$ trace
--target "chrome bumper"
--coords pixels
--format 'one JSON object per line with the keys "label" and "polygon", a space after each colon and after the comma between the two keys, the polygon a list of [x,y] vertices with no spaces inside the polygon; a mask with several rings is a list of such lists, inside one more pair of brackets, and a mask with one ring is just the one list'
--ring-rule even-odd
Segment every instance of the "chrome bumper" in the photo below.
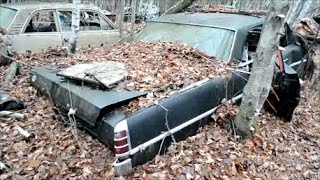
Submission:
{"label": "chrome bumper", "polygon": [[128,175],[132,173],[132,160],[129,158],[125,160],[120,162],[121,161],[117,160],[113,163],[115,174],[115,176],[124,176]]}

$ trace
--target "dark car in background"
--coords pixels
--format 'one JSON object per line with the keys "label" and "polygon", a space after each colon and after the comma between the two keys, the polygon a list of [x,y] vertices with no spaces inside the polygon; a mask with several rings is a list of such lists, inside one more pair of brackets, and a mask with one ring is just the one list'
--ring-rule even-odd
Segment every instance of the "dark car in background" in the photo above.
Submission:
{"label": "dark car in background", "polygon": [[[177,13],[179,14],[166,15],[149,22],[145,28],[135,36],[135,41],[164,41],[175,42],[190,45],[210,56],[215,56],[221,60],[235,63],[239,65],[240,72],[231,74],[231,78],[225,79],[219,78],[198,82],[190,88],[183,89],[171,96],[162,100],[158,104],[140,110],[130,115],[123,113],[120,108],[136,98],[147,94],[146,93],[128,92],[124,95],[117,92],[99,90],[88,87],[81,87],[75,83],[62,83],[63,77],[55,76],[57,72],[39,68],[31,70],[32,77],[31,82],[38,89],[50,94],[51,98],[64,110],[68,112],[68,104],[63,99],[70,92],[78,106],[76,116],[83,124],[84,128],[113,150],[117,159],[114,164],[116,175],[123,175],[129,173],[135,165],[144,163],[169,146],[172,140],[170,137],[172,133],[177,141],[181,140],[196,133],[199,128],[207,123],[210,116],[223,99],[240,99],[242,91],[247,81],[249,73],[241,73],[250,71],[251,63],[255,60],[249,55],[256,50],[264,21],[263,18],[246,15],[222,13]],[[288,28],[280,43],[285,49],[283,56],[287,64],[286,68],[291,70],[292,76],[298,77],[293,68],[302,62],[303,58],[308,59],[306,44],[303,38],[296,36]]]}

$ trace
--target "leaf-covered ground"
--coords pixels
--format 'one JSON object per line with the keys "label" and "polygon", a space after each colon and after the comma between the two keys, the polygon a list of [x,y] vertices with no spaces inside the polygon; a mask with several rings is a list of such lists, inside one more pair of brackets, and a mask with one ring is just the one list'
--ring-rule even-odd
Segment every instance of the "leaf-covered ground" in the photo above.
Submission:
{"label": "leaf-covered ground", "polygon": [[[143,165],[136,167],[132,175],[128,179],[135,177],[146,179],[317,179],[320,175],[320,95],[310,90],[308,86],[304,86],[301,102],[296,110],[292,122],[286,123],[269,114],[262,115],[260,119],[260,129],[256,136],[242,144],[234,141],[230,133],[220,125],[224,123],[211,123],[199,130],[198,134],[171,146],[166,153]],[[24,68],[21,72],[22,74],[15,79],[10,86],[4,86],[4,77],[8,66],[0,66],[0,87],[7,90],[10,94],[23,102],[28,107],[23,111],[27,116],[26,120],[17,121],[11,118],[0,118],[0,161],[7,165],[7,169],[0,174],[0,179],[113,179],[114,173],[112,167],[114,159],[112,152],[105,146],[82,131],[78,130],[78,141],[82,144],[80,148],[72,133],[71,129],[62,122],[57,120],[58,116],[53,110],[49,100],[38,94],[34,88],[29,85],[28,74],[28,68]],[[95,60],[100,59],[99,52],[85,54],[80,53],[72,60],[64,57],[63,53],[53,56],[58,59],[52,59],[50,53],[42,54],[41,61],[31,60],[24,61],[30,65],[40,66],[46,64],[53,65],[57,67],[66,67],[79,61],[88,62],[85,57]],[[224,106],[213,117],[219,122],[225,122],[221,119],[234,116],[237,110],[234,106]],[[34,139],[26,140],[16,131],[17,127],[21,127],[36,135]],[[125,52],[116,56],[120,59],[126,57]],[[123,45],[123,51],[131,47]],[[104,57],[113,51],[105,51]],[[145,53],[144,58],[148,58],[149,53]],[[199,59],[207,59],[200,54]],[[151,50],[147,52],[153,52],[158,50]],[[184,52],[189,56],[189,52]]]}

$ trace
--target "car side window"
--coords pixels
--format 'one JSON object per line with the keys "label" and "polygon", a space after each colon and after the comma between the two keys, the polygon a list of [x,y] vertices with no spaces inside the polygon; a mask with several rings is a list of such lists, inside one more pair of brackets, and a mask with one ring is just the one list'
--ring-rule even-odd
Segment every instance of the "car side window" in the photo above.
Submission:
{"label": "car side window", "polygon": [[81,13],[80,20],[81,18],[80,25],[80,31],[84,31],[99,30],[108,30],[112,29],[112,27],[98,12],[90,11],[81,11]]}
{"label": "car side window", "polygon": [[24,32],[25,33],[45,32],[57,32],[57,24],[55,20],[54,13],[54,11],[46,10],[42,10],[44,11],[39,11],[32,15],[32,17],[30,18],[26,28]]}
{"label": "car side window", "polygon": [[260,26],[257,26],[251,29],[248,33],[247,39],[248,49],[251,52],[255,52],[257,48],[261,33],[262,29],[262,25],[258,25]]}
{"label": "car side window", "polygon": [[99,14],[99,18],[102,30],[110,30],[115,29],[100,15]]}
{"label": "car side window", "polygon": [[58,11],[58,18],[60,23],[61,29],[61,31],[65,32],[67,31],[71,31],[72,17],[72,12],[70,11]]}
{"label": "car side window", "polygon": [[[82,31],[86,31],[105,30],[110,30],[114,28],[97,12],[91,11],[81,11],[80,18],[80,23],[79,30]],[[59,11],[58,15],[62,30],[63,31],[71,31],[72,17],[72,12],[70,11]]]}

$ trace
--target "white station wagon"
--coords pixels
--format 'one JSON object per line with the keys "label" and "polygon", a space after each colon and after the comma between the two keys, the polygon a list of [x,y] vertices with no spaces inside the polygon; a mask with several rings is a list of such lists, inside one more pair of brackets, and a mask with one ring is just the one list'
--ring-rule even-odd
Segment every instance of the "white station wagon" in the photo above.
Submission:
{"label": "white station wagon", "polygon": [[[9,41],[12,47],[12,51],[18,52],[22,53],[26,51],[35,51],[46,48],[53,47],[61,47],[68,41],[71,31],[72,9],[72,3],[67,3],[30,2],[26,3],[22,3],[0,4],[0,27],[6,30],[9,35]],[[85,4],[81,4],[80,27],[78,34],[78,47],[99,46],[109,45],[114,43],[120,39],[119,32],[110,19],[104,15],[104,11],[93,5]]]}

